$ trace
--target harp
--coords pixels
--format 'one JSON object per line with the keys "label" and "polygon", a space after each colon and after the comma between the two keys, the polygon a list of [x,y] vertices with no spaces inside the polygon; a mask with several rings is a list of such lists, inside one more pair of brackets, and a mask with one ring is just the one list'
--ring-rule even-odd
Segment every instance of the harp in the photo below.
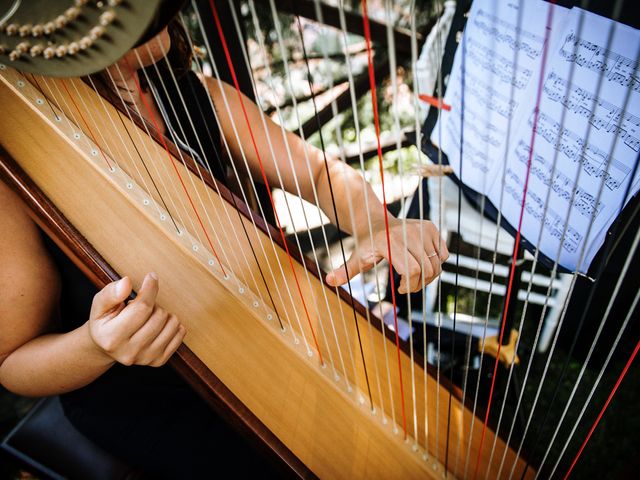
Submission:
{"label": "harp", "polygon": [[[600,384],[600,376],[585,388],[580,382],[593,354],[590,350],[572,387],[590,389],[581,412],[572,426],[561,430],[576,389],[564,406],[549,443],[564,444],[555,458],[549,458],[549,449],[530,458],[523,449],[524,440],[533,436],[533,450],[542,450],[540,429],[529,428],[536,405],[530,408],[524,431],[513,432],[523,394],[518,394],[512,423],[502,417],[508,397],[493,398],[493,381],[488,400],[479,402],[467,377],[459,385],[438,359],[431,366],[414,341],[400,342],[397,321],[392,332],[379,317],[380,311],[370,311],[342,289],[329,288],[315,256],[303,256],[298,238],[286,240],[279,218],[272,226],[264,215],[270,204],[254,213],[248,206],[249,194],[236,194],[214,178],[209,165],[199,163],[161,134],[143,114],[97,92],[91,81],[42,77],[15,71],[8,60],[0,66],[2,175],[19,190],[34,211],[36,219],[79,262],[98,285],[127,274],[137,283],[150,268],[158,272],[163,282],[159,303],[182,318],[190,331],[173,364],[216,407],[224,410],[298,476],[402,478],[432,477],[489,478],[569,475],[637,353],[636,339],[607,400],[594,406],[589,402]],[[277,47],[284,43],[276,10],[282,9],[321,22],[334,22],[345,39],[347,19],[357,14],[316,2],[248,2],[245,7],[246,18],[256,27],[255,43],[264,51],[256,3],[272,16]],[[612,306],[624,281],[632,285],[618,332],[610,345],[613,353],[637,312],[637,278],[629,272],[638,241],[635,202],[617,226],[635,237],[612,291]],[[500,355],[507,360],[503,375],[508,393],[520,340],[507,349],[516,295],[507,294],[494,354],[484,369],[498,373]],[[203,31],[211,27],[225,52],[231,42],[225,22],[239,29],[238,12],[230,1],[227,18],[221,21],[219,12],[226,2],[200,2],[191,13]],[[375,95],[377,69],[371,54],[371,32],[388,34],[388,43],[397,47],[390,2],[385,3],[387,29],[370,21],[363,1],[361,34],[366,38],[367,80]],[[593,426],[576,444],[573,437],[588,407],[601,411]],[[429,112],[432,118],[444,111],[442,74]],[[507,290],[521,279],[516,266],[520,248],[516,239]],[[397,95],[395,47],[389,49],[389,60],[392,95]],[[456,349],[456,307],[451,330],[437,324],[437,335],[452,336],[451,349]],[[460,4],[447,44],[454,45],[465,7]],[[244,61],[242,48],[238,56],[224,55],[228,70],[238,70]],[[415,67],[417,60],[417,36],[415,24],[407,49]],[[522,310],[527,311],[538,255],[536,251]],[[238,128],[255,129],[240,112],[230,112]],[[631,98],[637,91],[637,60],[626,90]],[[595,346],[612,309],[608,307],[590,344]],[[416,144],[429,143],[416,116]],[[451,243],[456,273],[460,268],[461,251]],[[547,300],[559,265],[553,261],[546,296]],[[619,128],[628,118],[625,105],[615,121]],[[537,400],[544,377],[531,380]],[[471,340],[458,342],[457,349],[470,352]],[[355,101],[352,89],[356,81],[348,75],[349,99]],[[545,373],[553,358],[553,349],[543,359]],[[432,48],[445,51],[442,33]],[[516,319],[521,340],[526,316]],[[378,133],[375,152],[382,162],[382,147]],[[395,128],[393,147],[400,148],[399,128]],[[115,238],[128,238],[132,246],[125,249]],[[480,342],[483,356],[490,349],[488,340]],[[602,361],[601,372],[606,372],[611,356]],[[523,365],[535,357],[520,353]],[[481,261],[479,252],[473,263],[478,272]],[[299,17],[292,28],[295,39],[297,26],[302,30]],[[442,164],[442,152],[431,156]],[[571,302],[568,294],[562,318]],[[629,177],[635,178],[637,159]],[[435,314],[443,316],[440,301]],[[418,12],[412,1],[411,18]],[[463,112],[458,101],[451,108]],[[572,273],[572,286],[580,275]],[[533,72],[532,81],[544,76]],[[554,380],[560,385],[565,372]],[[309,57],[303,49],[306,69]],[[518,239],[520,227],[512,229]]]}

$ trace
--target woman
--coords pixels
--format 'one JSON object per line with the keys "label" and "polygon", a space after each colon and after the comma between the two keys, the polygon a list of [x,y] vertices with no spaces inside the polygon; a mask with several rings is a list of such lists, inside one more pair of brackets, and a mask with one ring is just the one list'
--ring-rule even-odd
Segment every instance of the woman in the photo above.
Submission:
{"label": "woman", "polygon": [[[179,319],[155,304],[160,282],[154,273],[147,274],[135,300],[126,303],[133,287],[128,277],[108,285],[97,294],[70,292],[60,286],[81,284],[80,276],[56,250],[43,239],[19,200],[4,184],[0,184],[0,254],[0,383],[16,393],[29,396],[62,395],[65,411],[77,428],[106,449],[154,476],[170,478],[194,477],[209,473],[213,459],[232,461],[235,453],[247,450],[178,377],[164,365],[187,334]],[[157,128],[215,167],[215,175],[222,179],[226,170],[221,162],[219,130],[228,142],[233,158],[241,158],[241,145],[252,145],[248,130],[240,127],[236,139],[224,99],[224,95],[231,111],[242,111],[236,89],[211,79],[199,78],[187,68],[191,61],[190,48],[183,29],[174,21],[152,40],[135,49],[94,78],[113,91]],[[369,203],[375,243],[368,246],[368,220],[363,209],[356,209],[353,234],[364,239],[345,265],[328,274],[327,283],[337,286],[387,256],[386,231],[382,205],[357,173],[337,160],[330,159],[326,170],[323,153],[290,133],[284,139],[279,127],[268,120],[268,131],[254,129],[256,143],[266,151],[268,135],[285,189],[296,192],[296,180],[303,198],[313,201],[315,187],[322,210],[335,222],[330,180],[336,209],[340,218],[348,218],[348,201],[362,205],[366,196]],[[408,242],[405,248],[401,222],[390,215],[389,221],[392,257],[403,260],[408,249],[408,266],[400,260],[393,265],[401,276],[400,292],[417,291],[440,273],[440,263],[449,254],[431,222],[415,221],[408,223]],[[253,148],[244,149],[252,178],[261,178],[260,160]],[[280,184],[273,158],[261,159],[269,184]],[[246,98],[242,99],[251,125],[262,125],[259,109]],[[233,467],[265,476],[264,465],[244,459]],[[177,128],[186,114],[194,124],[194,133],[189,133]],[[213,111],[207,110],[206,94],[212,98],[221,126],[213,125]],[[286,141],[289,145],[296,170],[289,165]],[[175,84],[168,69],[182,74]],[[193,134],[206,143],[196,148]],[[185,103],[175,101],[178,90]]]}

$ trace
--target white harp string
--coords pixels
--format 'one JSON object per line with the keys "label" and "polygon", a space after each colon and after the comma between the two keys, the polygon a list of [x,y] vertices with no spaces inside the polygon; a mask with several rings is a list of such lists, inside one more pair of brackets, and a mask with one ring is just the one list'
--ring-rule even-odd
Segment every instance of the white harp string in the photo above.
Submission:
{"label": "white harp string", "polygon": [[[311,180],[313,176],[310,167],[310,163],[308,147],[304,133],[302,129],[302,123],[299,115],[298,106],[293,87],[291,75],[287,61],[288,56],[283,42],[282,29],[275,5],[273,0],[269,0],[270,7],[276,33],[276,37],[283,62],[285,73],[293,105],[293,111],[296,116],[298,124],[298,133],[303,142],[303,151],[308,175]],[[344,309],[342,302],[338,302],[345,338],[347,339],[347,352],[353,374],[354,382],[357,389],[359,389],[359,385],[356,364],[352,347],[352,341],[344,314]],[[315,205],[320,222],[320,227],[325,247],[328,253],[330,251],[326,231],[322,219],[322,214],[319,205],[319,200],[315,183],[310,181]],[[330,253],[327,257],[331,270],[335,269],[333,263]],[[291,167],[295,173],[295,167],[291,161]],[[340,287],[335,287],[336,296]],[[280,122],[282,127],[283,122],[281,117]]]}
{"label": "white harp string", "polygon": [[[338,111],[335,97],[332,97],[331,102],[332,114],[336,130],[336,134],[341,160],[346,167],[345,149],[342,137],[342,130],[340,122],[343,117]],[[347,198],[347,203],[352,232],[357,232],[355,220],[355,211],[351,195],[351,189],[350,184],[347,180],[346,168],[342,168],[342,173],[345,181],[344,185]],[[373,354],[373,362],[380,409],[383,413],[381,418],[385,418],[384,398],[382,393],[380,375],[377,356]],[[320,0],[314,0],[314,4],[316,19],[320,27],[321,35],[326,38],[327,30],[324,24],[324,20]],[[374,339],[371,313],[367,305],[365,311],[371,351],[374,351]],[[327,41],[320,41],[324,63],[329,64]],[[352,237],[354,241],[354,250],[359,252],[361,241],[355,233]],[[362,297],[366,300],[367,297],[365,287],[364,276],[362,273],[361,289]],[[329,91],[333,91],[334,85],[333,77],[329,74]],[[350,62],[345,62],[348,69],[350,68]],[[344,50],[344,55],[348,57],[348,51]],[[369,212],[367,208],[367,217],[369,217]]]}
{"label": "white harp string", "polygon": [[[211,63],[227,114],[229,117],[233,133],[236,141],[247,172],[250,172],[250,170],[244,149],[240,140],[233,113],[230,107],[218,70],[215,60],[212,55],[210,57]],[[274,255],[277,260],[277,263],[283,283],[291,305],[295,305],[292,294],[285,276],[283,267],[278,258],[275,243],[268,228],[267,227],[266,231],[270,241]],[[194,0],[191,0],[201,33],[208,51],[212,53],[205,31],[200,13]],[[294,307],[293,311],[307,354],[311,356],[312,352],[300,319],[297,311]],[[287,313],[286,317],[289,324],[289,328],[296,344],[300,342]],[[259,195],[254,181],[251,175],[247,175],[250,184],[256,199],[258,199]],[[256,202],[263,220],[268,225],[264,211],[260,201]],[[223,131],[221,136],[225,144],[225,147],[231,158],[230,148]],[[236,169],[234,162],[230,162],[240,185],[242,185],[241,178]],[[217,117],[220,127],[222,129],[222,125]],[[268,257],[264,253],[268,263]]]}
{"label": "white harp string", "polygon": [[[263,128],[280,187],[283,192],[283,200],[292,225],[293,234],[300,257],[305,258],[301,245],[298,232],[287,195],[275,152],[268,131],[268,123],[255,82],[253,75],[249,74],[250,81],[252,86]],[[303,205],[300,187],[294,169],[291,151],[287,136],[283,126],[283,121],[278,110],[280,121],[280,130],[290,166],[291,166],[297,194],[304,221],[309,242],[312,248],[313,258],[317,271],[321,272],[310,229],[310,225]],[[273,90],[268,57],[265,50],[260,28],[257,17],[252,9],[253,4],[249,3],[260,52],[263,57],[263,62],[267,70],[267,77],[269,86]],[[329,345],[322,314],[319,309],[320,302],[318,302],[312,287],[309,271],[303,262],[305,276],[314,307],[319,320],[318,325],[326,345]],[[330,324],[334,335],[335,342],[342,367],[342,372],[346,372],[332,313],[329,307],[326,291],[323,287],[321,290]],[[229,1],[229,7],[231,11],[247,71],[252,72],[251,64],[247,53],[234,7]],[[341,378],[336,368],[331,347],[326,349],[335,381]],[[347,388],[351,389],[349,380],[345,373],[345,381]]]}
{"label": "white harp string", "polygon": [[[213,179],[214,177],[213,172],[192,118],[181,91],[174,73],[168,62],[167,54],[161,41],[157,39],[157,43],[167,64],[170,75],[179,99],[186,115],[189,126],[194,134],[200,155],[202,164]],[[235,258],[235,264],[240,266],[236,250],[240,250],[242,256],[254,288],[254,292],[258,297],[262,305],[266,305],[257,281],[248,261],[244,249],[239,249],[231,248],[232,252]],[[166,88],[156,64],[153,64],[163,89],[179,126],[185,143],[187,139],[184,128],[180,123],[175,106]],[[237,230],[233,229],[220,228],[226,239],[227,245],[232,245],[235,243],[229,241],[227,230],[232,230],[234,234],[236,245],[242,245]],[[231,207],[224,201],[221,203],[229,225],[233,225],[228,209]],[[205,183],[199,162],[194,158],[194,163],[198,174],[202,182]],[[161,110],[168,128],[172,128],[169,117],[165,113],[163,106]],[[217,208],[211,209],[216,213],[217,221],[220,226],[224,225],[219,214]],[[212,183],[220,199],[222,197],[216,180]],[[209,204],[213,204],[213,199],[208,188],[207,192]],[[152,55],[148,43],[146,47],[149,55]],[[245,277],[243,280],[246,286],[250,284]],[[150,84],[152,91],[155,92],[155,87]],[[229,266],[232,265],[225,253]],[[206,205],[203,205],[203,210],[207,211]],[[157,96],[155,96],[157,100],[161,99]]]}
{"label": "white harp string", "polygon": [[[207,92],[207,99],[215,121],[218,126],[222,142],[225,148],[228,158],[232,158],[231,152],[215,107],[211,95]],[[259,246],[268,268],[270,275],[281,305],[284,305],[283,297],[270,262],[268,261],[268,257],[262,242],[258,242]],[[229,162],[239,186],[239,191],[245,204],[249,205],[247,197],[242,185],[242,181],[235,164],[232,160]],[[288,313],[285,308],[284,314],[293,336],[294,342],[298,343],[296,335],[292,328]],[[195,64],[197,73],[204,79],[205,77],[204,73],[199,62],[196,59]],[[259,235],[257,226],[252,215],[249,215],[249,219],[252,225],[255,235]],[[187,35],[190,48],[194,51],[194,46],[189,35]],[[195,4],[193,3],[194,13],[199,20],[199,13],[196,8]],[[183,26],[186,30],[186,24],[181,13],[180,19]],[[211,51],[203,31],[202,31],[208,51]],[[272,245],[273,240],[267,228],[268,236]],[[280,264],[276,255],[276,261]],[[253,181],[250,177],[248,181]],[[280,310],[277,315],[281,315]],[[281,318],[277,319],[281,322]],[[201,26],[200,20],[198,23]],[[263,215],[263,220],[266,222]],[[280,269],[282,273],[281,265]]]}
{"label": "white harp string", "polygon": [[[348,37],[344,12],[343,0],[340,0],[339,17],[341,34],[345,59],[347,67],[348,82],[356,136],[363,188],[366,188],[365,169],[362,147],[361,134],[357,103],[357,99],[354,85],[353,72],[351,66],[351,60],[349,56]],[[380,335],[384,353],[386,370],[387,383],[390,402],[390,410],[393,424],[396,425],[395,406],[395,401],[393,397],[393,390],[391,380],[391,368],[389,361],[387,342],[384,335]],[[374,265],[373,269],[377,295],[380,327],[380,331],[384,332],[386,327],[383,321],[384,315],[382,308],[382,293],[377,265]],[[368,196],[364,195],[364,202],[365,210],[367,213],[367,224],[370,244],[374,245],[372,223],[369,205]],[[384,414],[384,406],[383,409],[382,421],[384,425],[388,422],[387,418]]]}
{"label": "white harp string", "polygon": [[[392,101],[393,135],[396,141],[396,152],[398,156],[398,172],[400,180],[400,206],[403,244],[408,246],[407,234],[406,203],[406,196],[404,186],[404,179],[405,175],[401,148],[401,133],[398,109],[398,94],[397,63],[395,51],[394,31],[393,27],[394,22],[391,16],[391,0],[385,0],[385,15],[389,60],[389,68],[392,90]],[[414,446],[417,446],[418,438],[418,423],[416,397],[414,347],[413,336],[413,327],[411,321],[411,287],[409,271],[409,251],[405,248],[403,258],[399,260],[404,263],[404,270],[406,274],[406,295],[408,307],[409,339],[411,387],[411,400],[414,437]],[[419,260],[421,289],[424,282],[424,241],[420,246],[421,255]]]}

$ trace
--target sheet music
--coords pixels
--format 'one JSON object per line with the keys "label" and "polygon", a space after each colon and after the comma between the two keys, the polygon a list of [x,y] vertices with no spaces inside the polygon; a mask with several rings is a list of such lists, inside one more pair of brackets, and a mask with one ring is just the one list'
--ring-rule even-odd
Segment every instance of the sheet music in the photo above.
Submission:
{"label": "sheet music", "polygon": [[[569,269],[585,272],[604,240],[607,230],[627,200],[623,198],[629,183],[633,181],[631,194],[637,192],[640,182],[630,177],[640,151],[640,84],[638,74],[638,57],[640,53],[640,36],[637,30],[574,7],[569,13],[562,36],[551,53],[542,91],[522,229],[522,234],[532,243],[537,243],[540,229],[544,228],[539,248],[548,257],[556,259],[560,250],[559,263]],[[505,185],[495,182],[487,195],[495,204],[503,187],[506,196],[502,210],[503,215],[512,225],[517,226],[521,207],[523,189],[530,149],[535,104],[529,103],[507,152],[508,159]],[[567,232],[561,246],[561,236],[568,218]],[[544,212],[549,190],[550,194],[545,217]],[[555,172],[551,175],[554,158],[556,162]],[[584,258],[579,261],[584,246]]]}
{"label": "sheet music", "polygon": [[[474,0],[463,38],[457,50],[444,101],[453,107],[451,112],[443,111],[430,139],[445,152],[456,174],[465,184],[482,193],[487,190],[504,163],[506,140],[508,136],[513,136],[513,126],[516,122],[523,103],[527,101],[527,92],[538,79],[546,28],[548,7],[554,9],[549,40],[553,44],[561,29],[568,9],[552,5],[541,0],[514,1]],[[465,139],[462,148],[464,162],[461,169],[460,160],[461,138]],[[464,83],[464,103],[463,98],[463,79]]]}

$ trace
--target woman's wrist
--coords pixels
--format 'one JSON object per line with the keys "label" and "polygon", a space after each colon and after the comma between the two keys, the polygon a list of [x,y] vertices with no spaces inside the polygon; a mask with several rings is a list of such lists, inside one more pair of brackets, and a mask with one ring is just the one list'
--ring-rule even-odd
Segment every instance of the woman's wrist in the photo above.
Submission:
{"label": "woman's wrist", "polygon": [[97,366],[110,367],[117,362],[103,349],[95,342],[91,334],[89,323],[88,321],[73,332],[78,334],[79,346],[87,359]]}

